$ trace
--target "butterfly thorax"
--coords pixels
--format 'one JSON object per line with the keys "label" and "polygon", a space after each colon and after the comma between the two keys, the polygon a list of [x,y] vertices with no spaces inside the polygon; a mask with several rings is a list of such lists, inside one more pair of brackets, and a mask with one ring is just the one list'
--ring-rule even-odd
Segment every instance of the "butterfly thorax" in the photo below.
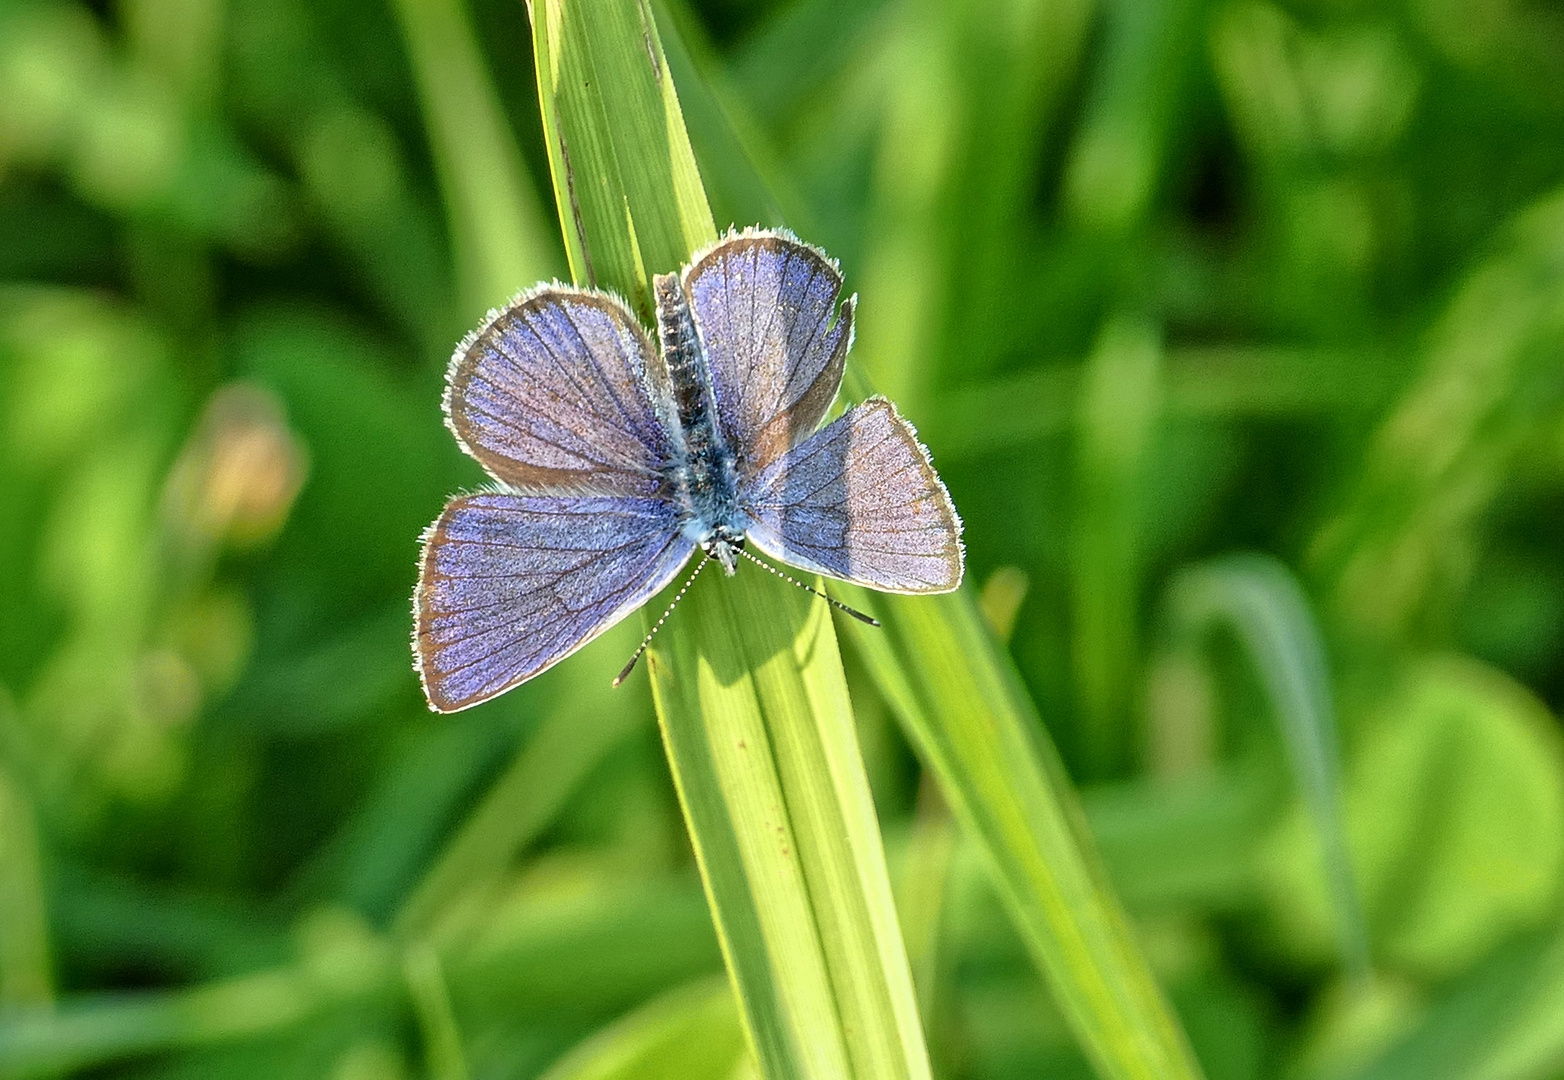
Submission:
{"label": "butterfly thorax", "polygon": [[733,575],[744,540],[743,516],[738,503],[738,484],[735,458],[717,424],[709,371],[688,300],[677,275],[658,275],[654,280],[660,344],[670,380],[682,443],[670,470],[670,481],[684,519],[683,531],[720,562],[727,574]]}

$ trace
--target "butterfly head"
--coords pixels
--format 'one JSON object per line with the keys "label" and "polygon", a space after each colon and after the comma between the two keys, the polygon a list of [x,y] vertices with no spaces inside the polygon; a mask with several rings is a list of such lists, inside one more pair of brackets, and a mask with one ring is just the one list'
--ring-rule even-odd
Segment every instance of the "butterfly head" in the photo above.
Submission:
{"label": "butterfly head", "polygon": [[737,563],[745,545],[745,534],[728,526],[719,526],[702,539],[700,545],[702,550],[709,556],[717,560],[727,576],[733,576],[736,572]]}

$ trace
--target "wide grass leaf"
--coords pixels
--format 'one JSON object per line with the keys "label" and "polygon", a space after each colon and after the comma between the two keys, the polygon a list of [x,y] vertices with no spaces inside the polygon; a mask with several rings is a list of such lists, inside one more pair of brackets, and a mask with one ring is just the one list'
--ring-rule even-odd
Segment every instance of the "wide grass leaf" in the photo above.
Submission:
{"label": "wide grass leaf", "polygon": [[[930,1072],[833,628],[825,606],[769,576],[751,572],[726,581],[711,575],[697,582],[647,658],[664,740],[747,1033],[766,1077],[924,1077]],[[653,274],[673,271],[716,234],[651,11],[639,2],[572,4],[555,1],[533,6],[535,56],[544,126],[567,251],[576,280],[617,291],[649,322]]]}

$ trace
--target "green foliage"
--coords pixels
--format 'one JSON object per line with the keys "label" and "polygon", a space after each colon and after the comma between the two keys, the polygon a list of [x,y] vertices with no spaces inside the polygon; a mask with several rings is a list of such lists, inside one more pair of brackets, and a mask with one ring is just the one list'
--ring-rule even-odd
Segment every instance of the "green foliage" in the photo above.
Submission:
{"label": "green foliage", "polygon": [[[816,1077],[928,1077],[929,1069],[870,796],[828,608],[771,577],[749,573],[740,581],[700,580],[689,594],[680,618],[646,656],[664,742],[751,1048],[767,1080]],[[535,12],[534,39],[544,126],[562,225],[577,281],[613,288],[649,312],[651,275],[673,271],[716,235],[650,10],[635,3],[586,7],[547,2]]]}
{"label": "green foliage", "polygon": [[[535,1],[491,0],[0,0],[0,1075],[361,1080],[919,1074],[953,1078],[1156,1076],[1521,1080],[1564,1070],[1564,748],[1564,549],[1564,51],[1546,6],[1410,0],[694,0],[660,4]],[[971,592],[932,601],[843,593],[887,626],[838,625],[800,592],[757,574],[699,581],[651,658],[652,680],[608,688],[642,628],[625,625],[535,683],[455,719],[428,714],[406,649],[417,537],[449,493],[484,482],[439,424],[440,378],[452,345],[488,304],[567,270],[647,306],[648,281],[731,224],[787,224],[841,259],[861,317],[850,390],[882,389],[918,424],[967,524]]]}

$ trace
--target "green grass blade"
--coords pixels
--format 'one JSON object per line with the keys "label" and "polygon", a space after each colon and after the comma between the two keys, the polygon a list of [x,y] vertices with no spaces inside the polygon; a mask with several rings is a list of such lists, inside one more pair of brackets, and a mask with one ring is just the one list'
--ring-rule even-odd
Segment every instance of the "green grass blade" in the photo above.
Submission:
{"label": "green grass blade", "polygon": [[1244,555],[1224,558],[1183,573],[1169,592],[1170,617],[1178,635],[1195,639],[1217,627],[1230,627],[1250,658],[1273,708],[1293,772],[1318,835],[1335,912],[1339,945],[1344,962],[1357,975],[1369,972],[1369,935],[1348,851],[1340,793],[1340,768],[1333,700],[1323,643],[1303,592],[1285,566],[1266,556]]}
{"label": "green grass blade", "polygon": [[1081,733],[1082,761],[1093,776],[1116,775],[1127,763],[1138,662],[1139,555],[1136,541],[1141,532],[1141,499],[1150,448],[1160,411],[1161,345],[1156,327],[1134,317],[1109,320],[1087,365],[1084,388],[1078,402],[1073,574],[1074,581],[1073,650]]}
{"label": "green grass blade", "polygon": [[1011,665],[996,646],[967,590],[936,598],[883,597],[853,589],[848,602],[881,616],[885,628],[853,627],[853,638],[883,693],[900,716],[923,761],[933,769],[957,819],[977,841],[1011,917],[1082,1046],[1101,1076],[1115,1080],[1163,1080],[1200,1077],[1200,1071],[1097,862],[1072,790],[1050,748],[1041,743],[1043,726]]}
{"label": "green grass blade", "polygon": [[574,280],[620,292],[651,323],[650,275],[678,268],[693,250],[716,239],[716,230],[695,162],[651,10],[638,0],[583,5],[561,0],[540,0],[531,6],[540,107],[567,254]]}
{"label": "green grass blade", "polygon": [[492,890],[520,852],[554,822],[564,804],[594,767],[646,719],[644,700],[611,690],[609,671],[636,641],[623,627],[610,632],[592,648],[567,660],[575,692],[554,704],[442,850],[398,912],[393,929],[406,941],[430,933],[443,942],[448,931],[446,920],[459,908],[455,923],[464,925],[460,915],[484,910]]}
{"label": "green grass blade", "polygon": [[745,1051],[743,1033],[728,986],[719,980],[706,980],[665,994],[590,1037],[554,1065],[541,1080],[730,1080]]}
{"label": "green grass blade", "polygon": [[1515,464],[1552,421],[1564,395],[1556,377],[1560,341],[1564,339],[1564,308],[1559,299],[1564,283],[1564,193],[1554,191],[1526,208],[1498,233],[1494,252],[1467,272],[1426,335],[1417,374],[1378,427],[1339,508],[1318,532],[1309,552],[1316,578],[1326,587],[1330,611],[1356,642],[1384,647],[1406,639],[1440,638],[1429,613],[1463,591],[1485,518]]}
{"label": "green grass blade", "polygon": [[[47,906],[44,895],[33,809],[19,785],[14,782],[4,767],[0,765],[0,1010],[17,1006],[43,1005],[53,997]],[[7,708],[8,702],[0,697],[0,711]],[[11,719],[0,714],[0,724]]]}
{"label": "green grass blade", "polygon": [[[929,1071],[911,983],[831,622],[824,606],[765,574],[743,573],[731,581],[709,574],[695,585],[647,658],[664,740],[751,1045],[766,1077],[924,1077]],[[639,2],[574,5],[556,1],[533,6],[535,55],[545,132],[566,244],[575,278],[623,293],[649,322],[651,277],[675,269],[716,233],[651,11]]]}
{"label": "green grass blade", "polygon": [[[1162,411],[1169,420],[1222,420],[1252,417],[1310,417],[1332,413],[1367,414],[1386,403],[1400,385],[1398,365],[1370,363],[1372,358],[1359,351],[1245,346],[1185,346],[1166,349],[1162,374]],[[952,390],[920,429],[945,460],[1010,450],[1067,432],[1076,419],[1085,363],[1048,364]]]}
{"label": "green grass blade", "polygon": [[[833,584],[851,595],[849,602],[882,618],[885,629],[873,629],[849,619],[850,631],[882,695],[894,709],[923,761],[933,770],[958,820],[983,850],[997,887],[1037,966],[1049,980],[1076,1035],[1103,1077],[1192,1078],[1201,1074],[1100,869],[1071,787],[1046,740],[1046,732],[1007,657],[986,628],[968,589],[946,597],[891,597]],[[862,373],[849,364],[847,393],[860,398],[870,392]]]}
{"label": "green grass blade", "polygon": [[1165,164],[1169,144],[1188,94],[1189,57],[1196,52],[1204,6],[1199,0],[1171,0],[1160,4],[1108,4],[1101,64],[1065,169],[1062,200],[1074,225],[1110,235],[1128,234],[1141,223],[1155,195]]}
{"label": "green grass blade", "polygon": [[[175,990],[119,991],[70,999],[52,1008],[43,1005],[0,1011],[0,1076],[31,1077],[101,1066],[117,1060],[288,1035],[329,1018],[392,1002],[409,993],[406,960],[351,919],[327,917],[306,925],[297,961]],[[570,888],[563,895],[515,896],[491,908],[488,920],[470,942],[434,949],[455,1016],[462,1016],[477,1003],[502,1009],[519,1023],[536,1023],[564,1012],[580,1015],[617,1001],[622,1006],[713,970],[717,964],[709,923],[692,883],[683,877],[635,880],[590,892]],[[430,953],[415,961],[427,978]]]}
{"label": "green grass blade", "polygon": [[427,1073],[431,1080],[468,1080],[470,1075],[460,1029],[457,1023],[440,959],[431,946],[418,945],[407,949],[403,958],[404,975],[422,1036]]}
{"label": "green grass blade", "polygon": [[447,207],[456,258],[461,307],[473,321],[520,290],[554,274],[557,249],[546,213],[527,173],[486,68],[463,0],[397,0],[395,6],[407,43]]}

